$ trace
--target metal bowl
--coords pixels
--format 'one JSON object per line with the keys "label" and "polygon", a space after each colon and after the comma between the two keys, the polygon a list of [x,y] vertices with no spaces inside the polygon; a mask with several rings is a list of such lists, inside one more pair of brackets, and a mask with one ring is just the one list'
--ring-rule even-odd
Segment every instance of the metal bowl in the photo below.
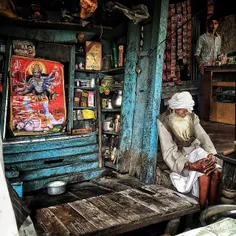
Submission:
{"label": "metal bowl", "polygon": [[218,221],[227,217],[233,218],[236,219],[236,205],[222,204],[213,206],[207,208],[203,211],[202,212],[200,216],[200,221],[202,226],[205,226]]}
{"label": "metal bowl", "polygon": [[47,193],[50,195],[58,195],[64,193],[66,190],[66,182],[62,181],[54,181],[47,184]]}

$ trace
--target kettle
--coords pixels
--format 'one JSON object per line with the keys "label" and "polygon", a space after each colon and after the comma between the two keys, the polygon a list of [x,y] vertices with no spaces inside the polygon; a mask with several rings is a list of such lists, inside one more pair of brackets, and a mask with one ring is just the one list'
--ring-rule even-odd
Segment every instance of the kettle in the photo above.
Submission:
{"label": "kettle", "polygon": [[107,117],[103,122],[103,130],[106,131],[114,131],[114,125],[113,118],[111,117]]}

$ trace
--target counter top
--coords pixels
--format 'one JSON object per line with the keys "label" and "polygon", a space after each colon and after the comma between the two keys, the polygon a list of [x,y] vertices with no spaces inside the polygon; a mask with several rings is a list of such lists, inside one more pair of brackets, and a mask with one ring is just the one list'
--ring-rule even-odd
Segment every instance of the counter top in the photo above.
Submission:
{"label": "counter top", "polygon": [[233,65],[229,65],[215,66],[209,66],[205,67],[205,71],[221,72],[236,72],[236,64],[231,64]]}

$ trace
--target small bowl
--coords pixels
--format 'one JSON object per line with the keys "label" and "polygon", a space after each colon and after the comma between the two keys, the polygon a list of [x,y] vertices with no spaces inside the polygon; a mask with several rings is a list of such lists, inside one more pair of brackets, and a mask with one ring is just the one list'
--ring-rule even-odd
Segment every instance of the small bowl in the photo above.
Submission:
{"label": "small bowl", "polygon": [[62,181],[54,181],[47,184],[47,193],[50,195],[58,195],[64,193],[66,190],[66,182]]}

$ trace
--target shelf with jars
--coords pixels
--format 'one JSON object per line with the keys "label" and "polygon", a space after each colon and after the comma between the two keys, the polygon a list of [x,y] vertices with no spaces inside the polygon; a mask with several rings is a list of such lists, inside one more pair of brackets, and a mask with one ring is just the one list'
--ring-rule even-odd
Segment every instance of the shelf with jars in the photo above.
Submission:
{"label": "shelf with jars", "polygon": [[121,112],[123,89],[123,78],[124,74],[118,74],[113,76],[109,75],[105,75],[100,81],[100,85],[99,90],[101,99],[100,103],[101,111],[101,120],[102,130],[101,134],[102,136],[101,140],[102,144],[102,155],[104,166],[118,170],[119,146],[120,137],[121,121]]}
{"label": "shelf with jars", "polygon": [[[114,168],[117,169],[118,165],[120,129],[121,125],[121,110],[123,90],[124,74],[124,45],[118,46],[112,43],[111,51],[106,53],[102,51],[102,44],[98,42],[86,41],[85,42],[77,44],[75,50],[75,66],[74,101],[73,107],[74,117],[74,129],[90,129],[91,133],[98,128],[99,151],[100,149],[99,158],[106,167]],[[94,112],[94,119],[85,120],[83,114],[89,110]],[[87,103],[85,102],[87,96]]]}
{"label": "shelf with jars", "polygon": [[80,73],[75,73],[74,83],[73,88],[74,92],[73,99],[73,123],[72,134],[84,134],[92,132],[95,132],[97,129],[97,111],[96,92],[95,77],[90,73],[78,72]]}

